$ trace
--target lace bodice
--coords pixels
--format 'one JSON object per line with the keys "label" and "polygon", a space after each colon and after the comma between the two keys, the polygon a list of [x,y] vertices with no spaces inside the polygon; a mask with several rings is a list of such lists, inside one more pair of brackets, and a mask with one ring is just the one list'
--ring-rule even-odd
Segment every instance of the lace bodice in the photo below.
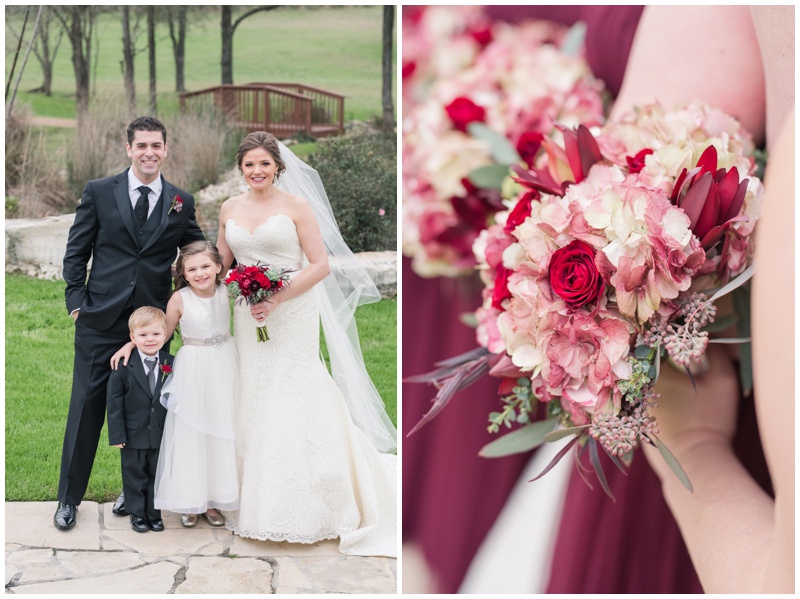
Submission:
{"label": "lace bodice", "polygon": [[215,295],[210,298],[203,298],[198,296],[187,287],[179,289],[183,302],[183,313],[179,321],[181,337],[186,338],[210,338],[216,335],[224,335],[230,332],[230,307],[226,287],[221,284],[216,287]]}
{"label": "lace bodice", "polygon": [[268,261],[267,265],[271,267],[293,269],[298,271],[302,268],[303,254],[294,221],[286,215],[280,214],[271,217],[255,228],[252,235],[248,230],[231,219],[226,222],[226,240],[238,262],[249,266]]}

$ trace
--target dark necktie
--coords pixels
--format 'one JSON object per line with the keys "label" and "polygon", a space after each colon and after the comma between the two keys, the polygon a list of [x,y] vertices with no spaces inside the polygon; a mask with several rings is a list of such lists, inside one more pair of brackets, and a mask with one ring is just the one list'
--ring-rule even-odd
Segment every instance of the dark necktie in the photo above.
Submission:
{"label": "dark necktie", "polygon": [[145,361],[149,370],[148,374],[148,378],[150,389],[151,394],[154,393],[156,385],[156,374],[157,358],[146,358]]}
{"label": "dark necktie", "polygon": [[143,227],[148,217],[149,200],[148,197],[151,190],[146,186],[141,186],[137,188],[141,195],[140,196],[134,208],[134,212],[140,227]]}

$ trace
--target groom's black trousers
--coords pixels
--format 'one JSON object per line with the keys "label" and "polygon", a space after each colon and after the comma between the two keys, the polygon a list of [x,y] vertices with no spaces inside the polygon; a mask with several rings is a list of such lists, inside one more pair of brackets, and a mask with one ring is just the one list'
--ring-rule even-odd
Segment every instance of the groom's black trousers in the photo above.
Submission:
{"label": "groom's black trousers", "polygon": [[97,331],[80,322],[80,317],[75,324],[75,354],[72,390],[64,440],[58,494],[58,500],[67,504],[80,504],[86,491],[106,413],[106,399],[107,385],[111,371],[110,360],[114,353],[130,340],[128,320],[133,309],[127,309],[108,331]]}

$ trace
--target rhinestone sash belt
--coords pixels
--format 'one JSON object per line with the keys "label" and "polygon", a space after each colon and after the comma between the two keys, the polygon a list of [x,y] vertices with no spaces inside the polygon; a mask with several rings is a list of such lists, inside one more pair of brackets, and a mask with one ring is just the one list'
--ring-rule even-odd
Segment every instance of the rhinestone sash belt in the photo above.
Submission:
{"label": "rhinestone sash belt", "polygon": [[208,346],[219,347],[231,338],[230,333],[225,333],[223,334],[217,333],[212,336],[207,338],[199,338],[183,337],[182,339],[183,345],[202,346]]}

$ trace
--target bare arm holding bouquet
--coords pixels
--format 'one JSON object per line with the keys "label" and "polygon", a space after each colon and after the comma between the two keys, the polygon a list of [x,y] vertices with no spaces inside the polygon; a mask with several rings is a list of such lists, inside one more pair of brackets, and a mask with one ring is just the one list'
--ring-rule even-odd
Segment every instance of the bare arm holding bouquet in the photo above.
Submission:
{"label": "bare arm holding bouquet", "polygon": [[[770,298],[793,296],[793,280],[784,272],[770,276],[770,256],[785,255],[786,239],[794,239],[792,211],[793,118],[781,143],[771,148],[770,165],[767,170],[765,207],[757,235],[756,265],[758,269],[753,286],[753,337],[756,401],[762,442],[776,494],[774,501],[754,480],[733,452],[731,443],[735,430],[738,387],[733,363],[735,352],[710,349],[711,371],[696,380],[696,394],[687,376],[665,368],[656,389],[663,397],[656,412],[661,438],[669,446],[693,483],[693,494],[684,489],[653,447],[644,447],[649,460],[662,481],[665,497],[681,529],[704,589],[708,592],[788,592],[793,590],[794,468],[792,455],[793,423],[793,361],[791,335],[784,344],[779,341],[791,330],[792,310],[766,310]],[[739,119],[758,141],[765,135],[765,76],[770,91],[770,68],[781,68],[781,60],[766,58],[762,69],[755,29],[748,7],[647,7],[642,20],[619,102],[614,109],[617,113],[654,96],[665,103],[693,98],[705,100]],[[665,38],[679,54],[662,52]],[[772,30],[769,38],[780,38],[785,32]],[[782,22],[793,28],[793,15]]]}
{"label": "bare arm holding bouquet", "polygon": [[[276,198],[280,201],[278,214],[288,216],[294,222],[303,251],[309,264],[293,278],[290,285],[271,297],[268,301],[259,302],[250,306],[251,315],[258,321],[263,321],[270,312],[280,303],[306,292],[327,276],[330,271],[329,261],[316,219],[311,209],[303,198],[283,193]],[[228,220],[232,219],[239,223],[244,220],[244,215],[248,209],[242,195],[226,201],[221,208],[219,231],[217,245],[225,261],[225,268],[229,268],[233,261],[233,255],[225,238],[225,228]],[[261,219],[261,223],[271,217],[267,216]]]}

